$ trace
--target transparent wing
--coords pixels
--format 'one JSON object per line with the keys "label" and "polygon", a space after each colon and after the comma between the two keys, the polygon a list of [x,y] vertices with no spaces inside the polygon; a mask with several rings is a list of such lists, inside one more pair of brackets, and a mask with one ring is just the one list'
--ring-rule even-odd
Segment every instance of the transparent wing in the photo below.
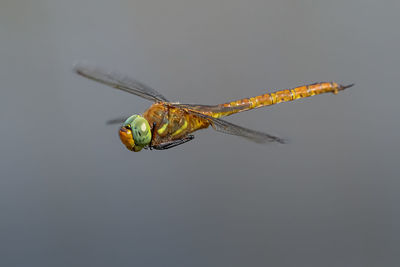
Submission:
{"label": "transparent wing", "polygon": [[253,130],[240,126],[231,123],[224,120],[210,117],[211,119],[211,124],[213,128],[217,131],[233,135],[240,136],[257,143],[263,143],[276,142],[284,144],[286,142],[285,140],[275,136],[265,133]]}
{"label": "transparent wing", "polygon": [[185,108],[186,111],[195,115],[203,118],[208,120],[213,128],[217,131],[224,133],[243,137],[251,141],[258,143],[271,143],[269,142],[287,143],[284,139],[265,133],[253,130],[236,125],[221,119],[215,118],[209,116],[188,108]]}
{"label": "transparent wing", "polygon": [[125,122],[127,118],[128,117],[120,117],[112,119],[106,121],[107,126],[108,125],[117,124],[121,124]]}
{"label": "transparent wing", "polygon": [[164,102],[169,102],[166,98],[155,90],[148,86],[136,80],[118,73],[114,72],[107,71],[97,67],[82,63],[79,63],[74,66],[74,71],[78,74],[90,79],[107,85],[126,92],[130,93],[155,102],[159,101]]}

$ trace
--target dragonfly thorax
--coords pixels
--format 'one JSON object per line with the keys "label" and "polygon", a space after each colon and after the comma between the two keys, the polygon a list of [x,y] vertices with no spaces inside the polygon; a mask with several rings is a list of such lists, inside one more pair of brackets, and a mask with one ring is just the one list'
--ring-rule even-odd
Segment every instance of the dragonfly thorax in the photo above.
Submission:
{"label": "dragonfly thorax", "polygon": [[140,151],[144,147],[150,144],[152,136],[150,126],[147,120],[143,117],[139,115],[132,115],[124,122],[119,132],[120,138],[123,144],[130,150],[137,152]]}

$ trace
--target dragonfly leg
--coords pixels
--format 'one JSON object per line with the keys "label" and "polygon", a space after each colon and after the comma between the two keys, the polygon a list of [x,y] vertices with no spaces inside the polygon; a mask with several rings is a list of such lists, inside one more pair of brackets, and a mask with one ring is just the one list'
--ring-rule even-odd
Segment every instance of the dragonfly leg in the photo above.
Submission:
{"label": "dragonfly leg", "polygon": [[149,146],[150,150],[154,149],[153,148],[152,144],[153,142],[154,137],[154,133],[156,125],[156,122],[153,122],[152,132],[151,135],[152,133],[151,140]]}
{"label": "dragonfly leg", "polygon": [[160,150],[164,150],[169,149],[176,146],[183,144],[190,141],[194,139],[194,136],[192,135],[188,135],[188,136],[181,139],[170,141],[163,143],[160,144],[152,147],[155,149]]}

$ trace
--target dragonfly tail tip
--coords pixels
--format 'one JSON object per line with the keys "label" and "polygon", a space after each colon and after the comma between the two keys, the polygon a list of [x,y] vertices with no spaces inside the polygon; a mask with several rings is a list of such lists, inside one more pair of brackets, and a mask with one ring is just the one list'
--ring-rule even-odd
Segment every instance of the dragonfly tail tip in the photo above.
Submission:
{"label": "dragonfly tail tip", "polygon": [[345,90],[346,89],[354,86],[356,84],[354,83],[347,85],[340,85],[340,86],[339,90],[342,91],[340,90]]}

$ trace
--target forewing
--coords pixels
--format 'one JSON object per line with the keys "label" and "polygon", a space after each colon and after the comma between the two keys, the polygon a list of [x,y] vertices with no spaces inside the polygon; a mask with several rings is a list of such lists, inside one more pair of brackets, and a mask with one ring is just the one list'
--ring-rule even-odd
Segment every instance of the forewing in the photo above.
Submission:
{"label": "forewing", "polygon": [[82,63],[79,63],[74,66],[74,71],[78,74],[90,79],[107,85],[126,92],[136,95],[155,102],[159,101],[164,102],[169,102],[166,98],[155,90],[148,86],[136,80],[129,77],[116,72],[107,71],[98,67],[93,66]]}
{"label": "forewing", "polygon": [[117,124],[121,124],[125,122],[127,118],[128,117],[119,117],[117,118],[111,119],[106,122],[107,125]]}
{"label": "forewing", "polygon": [[268,143],[272,142],[285,143],[285,140],[275,136],[265,133],[253,130],[240,126],[234,124],[221,119],[215,118],[201,113],[195,110],[189,109],[190,108],[185,108],[186,111],[200,117],[207,119],[215,130],[224,133],[243,137],[251,141],[258,143]]}

